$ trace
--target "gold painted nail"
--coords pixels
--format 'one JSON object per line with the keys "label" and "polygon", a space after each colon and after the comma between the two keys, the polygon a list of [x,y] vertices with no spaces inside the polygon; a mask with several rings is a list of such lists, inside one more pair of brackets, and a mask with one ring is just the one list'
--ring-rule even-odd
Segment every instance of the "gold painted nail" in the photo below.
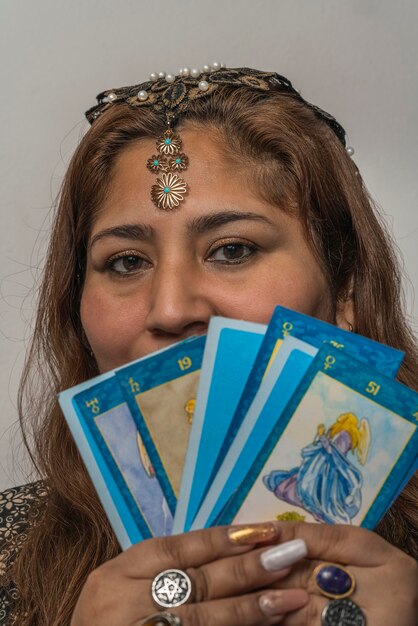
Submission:
{"label": "gold painted nail", "polygon": [[228,529],[228,536],[231,543],[235,545],[250,545],[269,541],[276,538],[279,533],[279,526],[272,522],[251,525],[233,526]]}
{"label": "gold painted nail", "polygon": [[272,591],[268,593],[261,596],[259,600],[259,605],[264,614],[270,616],[280,614],[283,607],[283,595],[282,591]]}

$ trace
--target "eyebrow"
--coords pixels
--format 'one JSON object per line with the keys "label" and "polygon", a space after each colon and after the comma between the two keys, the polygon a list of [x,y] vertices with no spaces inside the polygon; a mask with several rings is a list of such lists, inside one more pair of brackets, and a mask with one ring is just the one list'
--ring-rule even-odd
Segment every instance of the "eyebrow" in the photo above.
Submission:
{"label": "eyebrow", "polygon": [[[249,220],[263,222],[272,227],[273,223],[265,216],[255,213],[229,210],[216,213],[197,217],[190,220],[187,224],[187,228],[190,233],[201,234],[215,229],[232,222]],[[89,245],[90,248],[97,242],[105,238],[114,237],[125,239],[150,241],[155,235],[155,229],[151,226],[138,223],[133,224],[125,224],[105,229],[97,233],[93,236]]]}
{"label": "eyebrow", "polygon": [[188,227],[191,232],[200,234],[217,228],[225,224],[236,221],[250,220],[255,221],[260,221],[266,223],[271,226],[274,224],[265,216],[255,213],[229,210],[218,213],[202,216],[192,219],[189,223]]}
{"label": "eyebrow", "polygon": [[112,227],[100,231],[93,236],[89,245],[90,249],[97,242],[105,238],[112,237],[135,240],[143,240],[148,241],[152,239],[155,234],[154,229],[150,226],[141,224],[125,224]]}

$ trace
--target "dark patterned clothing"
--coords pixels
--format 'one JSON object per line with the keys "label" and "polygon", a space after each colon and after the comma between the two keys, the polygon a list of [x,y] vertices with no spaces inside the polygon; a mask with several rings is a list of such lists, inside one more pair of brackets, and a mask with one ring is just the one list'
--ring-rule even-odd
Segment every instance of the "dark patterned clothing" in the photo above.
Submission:
{"label": "dark patterned clothing", "polygon": [[36,521],[43,508],[47,493],[44,483],[41,481],[6,490],[0,494],[0,626],[8,626],[11,611],[17,596],[17,590],[13,584],[8,578],[10,569],[21,547],[26,540],[30,529]]}

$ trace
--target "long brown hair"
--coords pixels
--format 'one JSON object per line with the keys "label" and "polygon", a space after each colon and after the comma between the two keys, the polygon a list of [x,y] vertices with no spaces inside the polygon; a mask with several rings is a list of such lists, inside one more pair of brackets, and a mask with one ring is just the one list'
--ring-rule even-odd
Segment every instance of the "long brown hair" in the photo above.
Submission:
{"label": "long brown hair", "polygon": [[[98,373],[97,366],[84,337],[79,314],[88,239],[91,226],[110,180],[115,159],[127,145],[144,137],[157,137],[164,129],[164,121],[150,109],[134,109],[119,103],[103,114],[84,137],[72,159],[61,192],[41,289],[35,330],[21,384],[19,403],[22,425],[35,466],[46,482],[49,492],[43,515],[18,555],[12,575],[20,593],[17,609],[19,625],[68,625],[75,603],[88,574],[102,562],[118,554],[119,548],[57,404],[56,393]],[[306,234],[329,282],[335,301],[351,297],[354,305],[357,332],[405,351],[406,355],[399,376],[402,383],[417,388],[418,358],[414,339],[403,313],[399,273],[391,244],[369,198],[358,170],[331,129],[310,110],[290,95],[274,92],[258,92],[246,87],[232,88],[224,86],[209,96],[192,102],[180,123],[213,133],[238,170],[248,172],[259,192],[282,210],[296,211],[306,228]],[[418,558],[418,485],[415,479],[409,485],[380,524],[377,531],[394,544]]]}

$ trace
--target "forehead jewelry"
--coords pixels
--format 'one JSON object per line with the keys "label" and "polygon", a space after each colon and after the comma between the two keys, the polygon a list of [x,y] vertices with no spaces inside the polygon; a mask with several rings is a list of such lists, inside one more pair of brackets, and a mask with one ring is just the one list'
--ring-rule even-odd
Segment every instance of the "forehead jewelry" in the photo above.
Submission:
{"label": "forehead jewelry", "polygon": [[151,189],[151,199],[157,208],[168,211],[176,209],[184,199],[189,189],[181,174],[189,166],[189,159],[182,150],[182,141],[178,133],[173,130],[181,115],[186,112],[190,102],[199,98],[208,96],[216,91],[222,85],[237,87],[245,86],[258,91],[276,91],[290,94],[310,109],[331,128],[351,157],[354,153],[354,149],[346,144],[345,130],[331,115],[305,100],[287,78],[274,72],[265,72],[249,68],[225,68],[222,63],[215,62],[211,65],[205,65],[200,69],[182,68],[177,75],[163,72],[151,73],[148,81],[137,85],[104,91],[97,95],[97,104],[86,112],[86,117],[91,124],[107,109],[120,103],[126,103],[133,108],[150,107],[164,118],[167,129],[156,143],[156,152],[147,161],[146,165],[149,171],[159,176]]}
{"label": "forehead jewelry", "polygon": [[147,168],[154,173],[162,173],[155,183],[151,188],[151,198],[154,204],[159,208],[165,210],[170,210],[179,206],[188,190],[188,186],[178,172],[188,169],[189,158],[181,151],[182,142],[178,134],[174,133],[169,127],[164,133],[162,137],[157,140],[156,145],[158,154],[154,154],[147,160]]}

